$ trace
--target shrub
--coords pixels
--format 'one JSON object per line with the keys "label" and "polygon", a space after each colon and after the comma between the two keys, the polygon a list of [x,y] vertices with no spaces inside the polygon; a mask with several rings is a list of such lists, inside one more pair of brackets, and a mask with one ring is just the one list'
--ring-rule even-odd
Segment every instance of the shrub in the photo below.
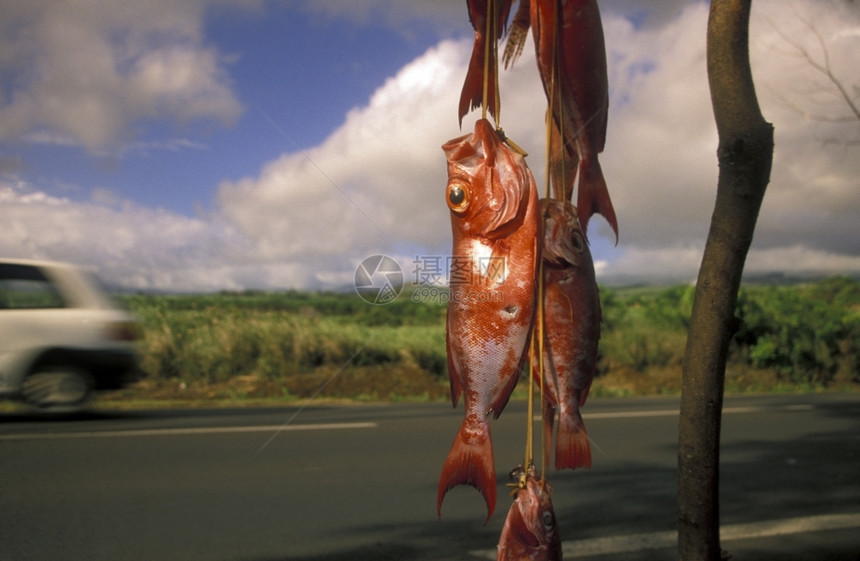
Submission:
{"label": "shrub", "polygon": [[[227,392],[287,392],[292,395],[305,395],[337,371],[345,380],[326,388],[326,392],[355,392],[362,383],[367,385],[359,393],[366,396],[399,396],[412,391],[432,397],[447,390],[447,362],[445,344],[445,305],[415,302],[405,296],[386,306],[369,305],[353,294],[285,292],[281,293],[248,292],[201,295],[126,295],[126,304],[140,317],[142,366],[154,384],[211,387],[240,379]],[[774,383],[810,387],[826,386],[836,381],[860,384],[860,290],[856,281],[837,277],[808,285],[784,287],[744,287],[739,294],[736,314],[741,321],[730,350],[726,387],[762,389]],[[694,291],[689,285],[666,288],[601,289],[603,320],[597,373],[604,380],[595,387],[601,395],[677,391]]]}

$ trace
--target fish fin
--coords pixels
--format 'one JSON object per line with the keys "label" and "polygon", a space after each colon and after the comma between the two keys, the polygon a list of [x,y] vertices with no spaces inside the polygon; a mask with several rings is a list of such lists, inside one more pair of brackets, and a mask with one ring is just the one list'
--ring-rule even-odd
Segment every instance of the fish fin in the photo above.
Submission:
{"label": "fish fin", "polygon": [[486,13],[486,1],[466,0],[468,14],[470,22],[475,32],[475,38],[466,76],[460,98],[458,115],[461,129],[462,127],[462,120],[466,113],[478,106],[481,102],[483,73],[484,32]]}
{"label": "fish fin", "polygon": [[[507,27],[507,23],[513,0],[504,0],[497,6],[495,14],[488,14],[487,9],[487,3],[467,0],[467,4],[470,20],[475,31],[475,40],[464,85],[461,94],[458,113],[460,125],[462,128],[462,119],[470,110],[481,106],[483,101],[485,40],[493,41],[492,48],[496,48],[495,43]],[[489,113],[498,121],[499,101],[496,94],[497,74],[496,64],[490,64],[487,78],[489,83],[487,104]],[[496,18],[495,25],[490,37],[486,37],[486,26],[488,17]]]}
{"label": "fish fin", "polygon": [[585,405],[591,387],[591,383],[590,382],[587,386],[580,391],[579,404],[580,407],[584,405]]}
{"label": "fish fin", "polygon": [[[514,373],[510,376],[494,401],[490,404],[494,419],[498,419],[508,402],[518,382],[527,358],[529,354],[530,345],[531,344],[537,310],[535,306],[531,311],[531,318],[529,322],[529,330],[526,339],[526,345],[522,350]],[[535,237],[535,243],[534,254],[539,255],[537,246],[539,237]],[[536,260],[535,265],[535,276],[537,276],[537,270],[538,266]],[[535,286],[534,298],[536,298],[537,294],[537,290]]]}
{"label": "fish fin", "polygon": [[581,414],[577,405],[570,414],[562,413],[559,420],[557,437],[555,466],[557,470],[566,469],[574,469],[578,467],[591,467],[591,457],[590,444]]}
{"label": "fish fin", "polygon": [[599,161],[596,156],[587,160],[583,159],[580,162],[580,176],[577,200],[578,215],[582,231],[586,232],[589,218],[594,214],[601,214],[608,222],[612,228],[616,238],[616,246],[618,241],[618,227],[615,213]]}
{"label": "fish fin", "polygon": [[516,375],[512,375],[505,385],[499,393],[495,401],[491,403],[491,410],[493,413],[493,418],[498,419],[508,402],[518,381],[522,366],[522,361],[516,370]]}
{"label": "fish fin", "polygon": [[451,365],[451,359],[448,357],[448,381],[451,388],[451,407],[457,407],[457,405],[460,401],[460,397],[463,392],[463,388],[460,387],[460,376],[452,363]]}
{"label": "fish fin", "polygon": [[496,481],[492,443],[488,424],[485,419],[469,421],[470,417],[467,415],[456,436],[441,473],[437,493],[437,515],[440,519],[442,503],[447,491],[458,485],[470,485],[479,490],[483,496],[488,509],[487,522],[492,517],[496,502]]}
{"label": "fish fin", "polygon": [[508,30],[508,36],[503,56],[504,65],[506,69],[513,65],[522,53],[530,25],[530,2],[522,0]]}
{"label": "fish fin", "polygon": [[456,367],[453,360],[451,347],[449,342],[450,328],[447,324],[450,320],[449,315],[446,315],[446,349],[448,373],[449,376],[450,392],[452,402],[452,406],[456,408],[460,397],[462,393],[462,389],[459,378],[459,372]]}
{"label": "fish fin", "polygon": [[[484,48],[484,40],[483,35],[477,33],[460,98],[458,112],[459,123],[462,128],[463,117],[471,110],[481,106],[483,95],[483,80],[484,68],[483,64]],[[495,101],[489,103],[490,112],[495,116]],[[495,94],[494,90],[487,94],[489,97],[494,98]]]}
{"label": "fish fin", "polygon": [[462,391],[459,381],[459,374],[452,363],[449,355],[448,360],[449,377],[450,391],[452,403],[452,407],[456,408],[458,404]]}

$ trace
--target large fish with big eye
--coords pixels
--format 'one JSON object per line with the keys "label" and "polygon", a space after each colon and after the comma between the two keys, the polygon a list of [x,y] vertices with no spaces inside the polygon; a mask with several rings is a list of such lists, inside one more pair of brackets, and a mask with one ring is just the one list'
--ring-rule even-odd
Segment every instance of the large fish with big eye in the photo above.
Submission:
{"label": "large fish with big eye", "polygon": [[[566,200],[541,199],[541,213],[544,220],[542,257],[543,261],[544,348],[543,373],[543,425],[545,433],[545,459],[548,459],[555,412],[559,410],[559,423],[556,437],[555,458],[556,469],[591,467],[590,445],[580,409],[585,403],[595,375],[600,334],[601,309],[593,262],[587,242],[579,224],[576,207]],[[535,383],[540,383],[539,373],[533,367],[532,372]]]}
{"label": "large fish with big eye", "polygon": [[523,156],[509,147],[485,118],[476,122],[474,133],[454,139],[443,145],[448,167],[448,180],[445,195],[451,218],[453,247],[449,284],[446,343],[452,402],[456,408],[460,395],[464,398],[465,416],[443,467],[438,487],[437,514],[441,515],[441,505],[447,491],[457,485],[472,485],[482,493],[488,508],[488,521],[494,511],[496,499],[496,481],[488,415],[498,417],[506,405],[517,382],[526,354],[535,316],[540,232],[539,206],[535,182]]}
{"label": "large fish with big eye", "polygon": [[514,472],[512,476],[521,478],[521,486],[516,491],[515,498],[504,524],[497,549],[497,561],[562,561],[561,542],[551,499],[552,488],[548,481],[539,479],[532,466],[526,474]]}

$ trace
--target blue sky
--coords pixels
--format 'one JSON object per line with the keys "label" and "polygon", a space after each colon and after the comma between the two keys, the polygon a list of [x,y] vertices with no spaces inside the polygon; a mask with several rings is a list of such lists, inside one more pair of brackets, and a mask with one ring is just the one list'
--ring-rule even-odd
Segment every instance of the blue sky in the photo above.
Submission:
{"label": "blue sky", "polygon": [[[55,184],[54,194],[80,199],[90,195],[70,186],[91,186],[94,180],[121,192],[123,197],[148,206],[162,206],[192,216],[198,208],[211,206],[212,189],[220,180],[253,174],[261,164],[286,151],[307,149],[321,142],[342,123],[348,111],[370,96],[383,82],[445,35],[433,26],[412,21],[408,30],[399,31],[388,24],[310,12],[296,7],[297,2],[281,2],[249,7],[240,5],[208,9],[202,21],[202,48],[218,48],[227,85],[241,106],[241,116],[226,126],[207,118],[186,123],[160,119],[143,119],[129,126],[133,139],[98,147],[97,153],[82,154],[79,148],[65,144],[45,145],[26,143],[9,150],[15,156],[19,155],[29,168],[38,169],[43,185]],[[468,26],[456,30],[461,38],[468,35]]]}
{"label": "blue sky", "polygon": [[[450,253],[450,223],[442,197],[446,168],[439,145],[470,130],[478,113],[468,114],[459,130],[455,108],[472,43],[465,1],[373,0],[341,1],[189,0],[179,3],[54,1],[0,2],[0,224],[0,256],[67,260],[93,268],[109,283],[129,288],[185,291],[255,288],[335,288],[348,285],[359,261],[378,252],[396,257],[407,271],[417,256]],[[621,236],[617,248],[601,219],[592,221],[592,249],[601,282],[693,280],[701,255],[716,187],[716,138],[703,63],[707,2],[676,0],[654,3],[602,0],[611,96],[606,151],[600,156],[618,216]],[[751,46],[754,77],[765,117],[776,125],[775,167],[746,270],[757,273],[860,274],[860,242],[857,235],[860,127],[832,85],[800,55],[804,48],[814,60],[822,60],[815,32],[821,34],[835,72],[857,99],[860,74],[853,61],[860,45],[860,9],[844,0],[826,0],[829,10],[814,10],[801,1],[761,0],[754,3]],[[523,57],[502,78],[502,127],[532,154],[528,162],[541,185],[543,97],[529,40]]]}

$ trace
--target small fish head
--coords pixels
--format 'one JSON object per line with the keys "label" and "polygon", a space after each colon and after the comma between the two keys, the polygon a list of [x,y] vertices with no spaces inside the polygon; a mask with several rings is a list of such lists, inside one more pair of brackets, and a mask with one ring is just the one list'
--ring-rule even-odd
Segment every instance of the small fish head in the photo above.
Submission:
{"label": "small fish head", "polygon": [[515,500],[508,515],[500,542],[500,549],[506,553],[501,559],[524,559],[546,561],[561,560],[561,545],[550,495],[551,487],[548,482],[541,483],[535,476],[528,475],[525,487],[517,491]]}
{"label": "small fish head", "polygon": [[551,485],[545,481],[543,487],[538,479],[529,476],[526,489],[527,499],[524,504],[524,519],[529,521],[531,532],[540,546],[549,546],[553,541],[558,539],[557,525],[550,496],[551,492]]}
{"label": "small fish head", "polygon": [[544,220],[543,239],[544,243],[543,258],[546,265],[552,267],[565,268],[586,266],[592,262],[587,240],[580,226],[576,207],[568,201],[564,201],[553,199],[541,199],[541,214]]}

